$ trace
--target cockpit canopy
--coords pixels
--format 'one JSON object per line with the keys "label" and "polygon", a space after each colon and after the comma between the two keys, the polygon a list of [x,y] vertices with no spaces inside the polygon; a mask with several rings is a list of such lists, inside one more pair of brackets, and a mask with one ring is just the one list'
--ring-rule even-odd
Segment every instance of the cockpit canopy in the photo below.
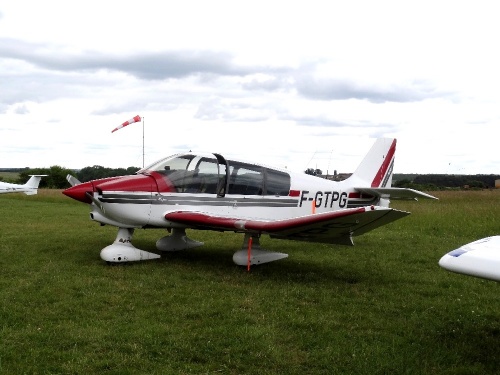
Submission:
{"label": "cockpit canopy", "polygon": [[221,197],[227,194],[288,196],[290,189],[290,175],[284,172],[254,164],[240,162],[226,159],[218,154],[197,154],[187,153],[185,154],[177,154],[159,161],[137,172],[138,173],[160,175],[175,192],[184,193],[195,193],[216,194]]}

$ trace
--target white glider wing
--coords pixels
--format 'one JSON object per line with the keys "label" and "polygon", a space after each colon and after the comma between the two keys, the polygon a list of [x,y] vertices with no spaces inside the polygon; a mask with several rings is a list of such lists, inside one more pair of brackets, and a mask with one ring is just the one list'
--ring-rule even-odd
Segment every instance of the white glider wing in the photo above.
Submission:
{"label": "white glider wing", "polygon": [[188,211],[176,211],[165,214],[165,218],[169,221],[187,226],[194,229],[201,229],[242,232],[254,234],[267,234],[274,238],[349,245],[353,245],[352,236],[360,235],[408,215],[410,213],[389,208],[374,206],[368,206],[314,214],[294,218],[271,221],[266,221],[216,216],[207,213]]}
{"label": "white glider wing", "polygon": [[439,265],[443,268],[453,272],[472,276],[496,281],[500,281],[500,236],[491,236],[464,245],[457,249],[451,251],[443,256],[439,261]]}

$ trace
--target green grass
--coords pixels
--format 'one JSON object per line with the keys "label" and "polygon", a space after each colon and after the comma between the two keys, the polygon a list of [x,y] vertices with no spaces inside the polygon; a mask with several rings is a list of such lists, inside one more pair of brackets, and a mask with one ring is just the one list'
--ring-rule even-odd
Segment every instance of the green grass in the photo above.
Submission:
{"label": "green grass", "polygon": [[[242,234],[190,231],[190,237],[206,242],[204,247],[170,254],[160,260],[109,267],[99,257],[100,250],[115,240],[116,228],[98,225],[89,219],[87,206],[65,197],[60,192],[41,189],[38,195],[6,194],[0,197],[0,374],[390,374],[497,374],[500,352],[499,283],[450,273],[440,268],[437,262],[449,250],[482,237],[500,234],[500,191],[438,192],[439,201],[393,202],[392,207],[411,211],[413,215],[357,238],[354,247],[334,246],[261,238],[261,245],[270,250],[287,252],[290,258],[252,268],[250,272],[232,263],[232,252],[242,246]],[[138,248],[155,251],[154,242],[166,233],[160,230],[137,230],[133,242]]]}
{"label": "green grass", "polygon": [[10,172],[0,171],[0,181],[8,182],[12,182],[17,181],[17,180],[19,177],[19,173],[15,172]]}

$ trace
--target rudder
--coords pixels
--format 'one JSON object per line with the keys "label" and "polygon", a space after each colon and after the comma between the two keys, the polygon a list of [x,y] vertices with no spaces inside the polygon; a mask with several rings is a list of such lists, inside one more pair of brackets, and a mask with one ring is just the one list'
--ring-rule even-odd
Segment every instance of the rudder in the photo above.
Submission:
{"label": "rudder", "polygon": [[391,187],[396,147],[396,138],[378,138],[357,168],[351,177],[355,177],[371,187]]}

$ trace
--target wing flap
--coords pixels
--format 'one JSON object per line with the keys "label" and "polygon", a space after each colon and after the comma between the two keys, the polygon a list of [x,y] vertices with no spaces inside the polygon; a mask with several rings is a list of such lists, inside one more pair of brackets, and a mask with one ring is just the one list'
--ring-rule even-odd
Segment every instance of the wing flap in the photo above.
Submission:
{"label": "wing flap", "polygon": [[269,221],[253,220],[215,216],[200,212],[193,212],[179,211],[167,213],[164,217],[170,221],[188,226],[195,229],[202,229],[256,233],[261,234],[269,234],[272,238],[290,239],[314,242],[335,243],[352,245],[352,236],[359,235],[408,215],[408,212],[400,211],[389,208],[370,206],[315,214],[282,220]]}

